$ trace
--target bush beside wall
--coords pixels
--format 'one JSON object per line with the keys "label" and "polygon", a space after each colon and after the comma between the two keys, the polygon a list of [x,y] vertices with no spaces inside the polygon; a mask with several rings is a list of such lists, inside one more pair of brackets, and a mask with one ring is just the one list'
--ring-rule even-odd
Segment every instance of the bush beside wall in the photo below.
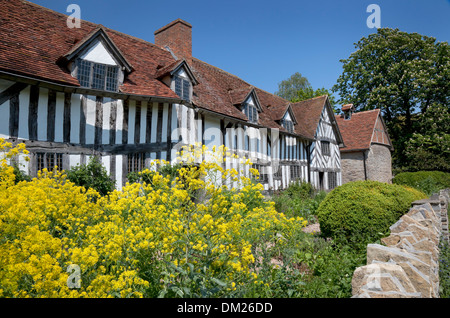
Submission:
{"label": "bush beside wall", "polygon": [[357,240],[362,238],[375,240],[383,236],[388,231],[390,226],[398,220],[403,214],[407,213],[413,201],[423,199],[427,197],[425,194],[417,190],[393,184],[388,184],[375,181],[355,181],[343,185],[335,189],[329,193],[319,206],[317,213],[318,218],[323,235],[330,237],[340,237],[349,240]]}

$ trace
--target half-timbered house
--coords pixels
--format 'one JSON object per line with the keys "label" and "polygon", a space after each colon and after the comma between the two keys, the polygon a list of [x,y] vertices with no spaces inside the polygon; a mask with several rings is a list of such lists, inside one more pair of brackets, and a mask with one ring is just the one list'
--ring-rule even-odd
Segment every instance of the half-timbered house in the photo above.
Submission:
{"label": "half-timbered house", "polygon": [[[82,20],[79,28],[68,28],[67,16],[23,0],[0,0],[0,138],[5,138],[14,143],[25,143],[30,153],[30,163],[17,159],[33,177],[40,169],[67,169],[78,164],[86,163],[90,156],[99,156],[119,189],[126,183],[128,173],[145,169],[154,158],[174,162],[177,150],[184,145],[204,144],[210,148],[223,145],[239,156],[251,159],[254,168],[260,171],[260,181],[267,191],[286,187],[293,180],[311,181],[318,186],[328,190],[341,183],[339,151],[334,151],[342,141],[327,99],[323,97],[316,109],[294,104],[258,88],[231,74],[202,61],[192,56],[192,25],[179,19],[155,31],[155,44]],[[242,169],[238,160],[230,158],[225,164],[225,168]]]}
{"label": "half-timbered house", "polygon": [[299,126],[303,134],[315,140],[310,147],[310,161],[309,166],[310,182],[318,189],[327,190],[331,190],[342,184],[341,160],[340,155],[340,147],[345,146],[337,124],[333,110],[331,106],[327,95],[323,95],[318,97],[292,104],[292,107],[296,116],[300,121]]}

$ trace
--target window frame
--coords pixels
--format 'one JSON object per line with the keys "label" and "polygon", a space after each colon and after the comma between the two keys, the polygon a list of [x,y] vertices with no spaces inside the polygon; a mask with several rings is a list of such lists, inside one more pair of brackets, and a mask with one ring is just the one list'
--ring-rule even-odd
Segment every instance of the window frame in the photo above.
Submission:
{"label": "window frame", "polygon": [[292,120],[283,119],[282,123],[282,127],[284,127],[289,133],[293,133],[294,131],[294,124]]}
{"label": "window frame", "polygon": [[338,183],[337,182],[337,172],[333,171],[329,172],[328,173],[328,189],[331,190],[337,187]]}
{"label": "window frame", "polygon": [[46,169],[49,171],[53,171],[55,167],[57,167],[56,171],[60,171],[64,170],[63,167],[63,158],[64,154],[60,153],[41,152],[37,152],[35,155],[36,171],[40,171],[44,169]]}
{"label": "window frame", "polygon": [[175,74],[177,75],[173,75],[174,87],[174,92],[181,98],[189,102],[191,101],[191,97],[192,85],[191,81],[182,76]]}
{"label": "window frame", "polygon": [[[119,74],[120,68],[116,65],[111,65],[85,60],[80,58],[76,60],[77,71],[77,75],[76,77],[82,87],[106,91],[117,92],[119,88]],[[96,78],[96,71],[97,69],[97,75],[100,69],[103,72],[102,77],[99,82]],[[90,71],[86,72],[87,68]]]}
{"label": "window frame", "polygon": [[327,140],[321,140],[321,151],[323,156],[331,156],[331,142]]}
{"label": "window frame", "polygon": [[131,153],[127,154],[127,172],[128,174],[132,172],[139,172],[145,169],[145,160],[146,158],[145,153]]}
{"label": "window frame", "polygon": [[257,108],[255,105],[251,105],[250,103],[245,103],[243,109],[243,111],[247,118],[249,122],[257,124],[259,119],[259,116]]}

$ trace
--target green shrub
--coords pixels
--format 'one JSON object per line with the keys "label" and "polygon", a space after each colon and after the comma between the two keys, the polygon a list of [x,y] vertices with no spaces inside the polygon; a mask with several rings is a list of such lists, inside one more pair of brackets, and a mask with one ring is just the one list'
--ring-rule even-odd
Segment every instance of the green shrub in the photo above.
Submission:
{"label": "green shrub", "polygon": [[275,204],[275,209],[279,212],[291,217],[302,217],[310,222],[315,222],[315,214],[320,203],[326,195],[326,193],[322,191],[317,193],[313,186],[309,183],[300,181],[297,181],[292,183],[285,189],[276,193],[271,199]]}
{"label": "green shrub", "polygon": [[115,189],[115,182],[111,179],[101,161],[98,157],[92,156],[88,163],[89,164],[78,165],[65,172],[69,180],[77,185],[85,188],[86,189],[91,188],[96,190],[102,195],[106,195]]}
{"label": "green shrub", "polygon": [[406,185],[420,190],[430,196],[434,193],[438,193],[440,189],[450,188],[450,173],[438,171],[421,171],[417,172],[403,172],[396,175],[393,179],[394,184]]}
{"label": "green shrub", "polygon": [[172,165],[169,163],[165,163],[167,164],[162,165],[156,169],[156,171],[145,169],[139,172],[131,172],[127,175],[127,179],[129,183],[133,183],[138,182],[143,183],[152,184],[153,176],[159,174],[165,177],[170,175],[170,180],[174,180],[178,176],[181,165],[179,164]]}
{"label": "green shrub", "polygon": [[350,242],[354,242],[362,240],[375,240],[382,236],[385,236],[388,231],[390,226],[396,222],[401,216],[409,211],[412,202],[420,199],[427,198],[425,194],[413,189],[404,187],[400,185],[388,184],[375,181],[354,181],[338,187],[328,194],[318,207],[317,214],[321,229],[322,234],[328,237],[344,238]]}

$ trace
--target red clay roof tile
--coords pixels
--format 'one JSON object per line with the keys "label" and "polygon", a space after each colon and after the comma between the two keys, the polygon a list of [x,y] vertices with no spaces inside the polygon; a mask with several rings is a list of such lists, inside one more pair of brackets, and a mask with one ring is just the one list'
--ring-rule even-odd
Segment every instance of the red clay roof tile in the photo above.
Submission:
{"label": "red clay roof tile", "polygon": [[377,119],[380,114],[379,108],[374,110],[353,113],[350,120],[345,120],[343,115],[336,115],[336,119],[341,133],[344,140],[345,147],[341,149],[341,152],[348,152],[360,150],[365,150],[369,149],[372,141],[372,137]]}

